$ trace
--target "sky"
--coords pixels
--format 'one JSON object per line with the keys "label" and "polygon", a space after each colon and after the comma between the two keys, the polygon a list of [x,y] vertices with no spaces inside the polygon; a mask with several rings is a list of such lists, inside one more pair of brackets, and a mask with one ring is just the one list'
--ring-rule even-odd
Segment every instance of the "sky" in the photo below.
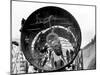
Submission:
{"label": "sky", "polygon": [[19,31],[21,27],[21,22],[22,18],[27,19],[28,16],[36,10],[42,7],[49,6],[55,6],[60,7],[66,10],[72,14],[74,16],[78,23],[81,29],[82,35],[82,41],[81,48],[82,48],[89,43],[94,36],[95,34],[95,7],[91,6],[85,6],[75,5],[71,5],[55,4],[51,4],[41,3],[25,2],[20,2],[12,1],[12,39],[20,39],[20,31]]}

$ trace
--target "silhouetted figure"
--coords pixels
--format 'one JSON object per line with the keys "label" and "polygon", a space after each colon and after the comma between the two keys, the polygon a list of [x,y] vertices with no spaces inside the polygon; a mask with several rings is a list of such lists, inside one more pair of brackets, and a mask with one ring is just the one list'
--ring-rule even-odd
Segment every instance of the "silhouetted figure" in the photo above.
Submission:
{"label": "silhouetted figure", "polygon": [[70,49],[70,58],[73,59],[73,57],[74,51],[73,53],[72,49]]}
{"label": "silhouetted figure", "polygon": [[70,55],[68,49],[66,52],[66,59],[69,64],[70,59]]}

